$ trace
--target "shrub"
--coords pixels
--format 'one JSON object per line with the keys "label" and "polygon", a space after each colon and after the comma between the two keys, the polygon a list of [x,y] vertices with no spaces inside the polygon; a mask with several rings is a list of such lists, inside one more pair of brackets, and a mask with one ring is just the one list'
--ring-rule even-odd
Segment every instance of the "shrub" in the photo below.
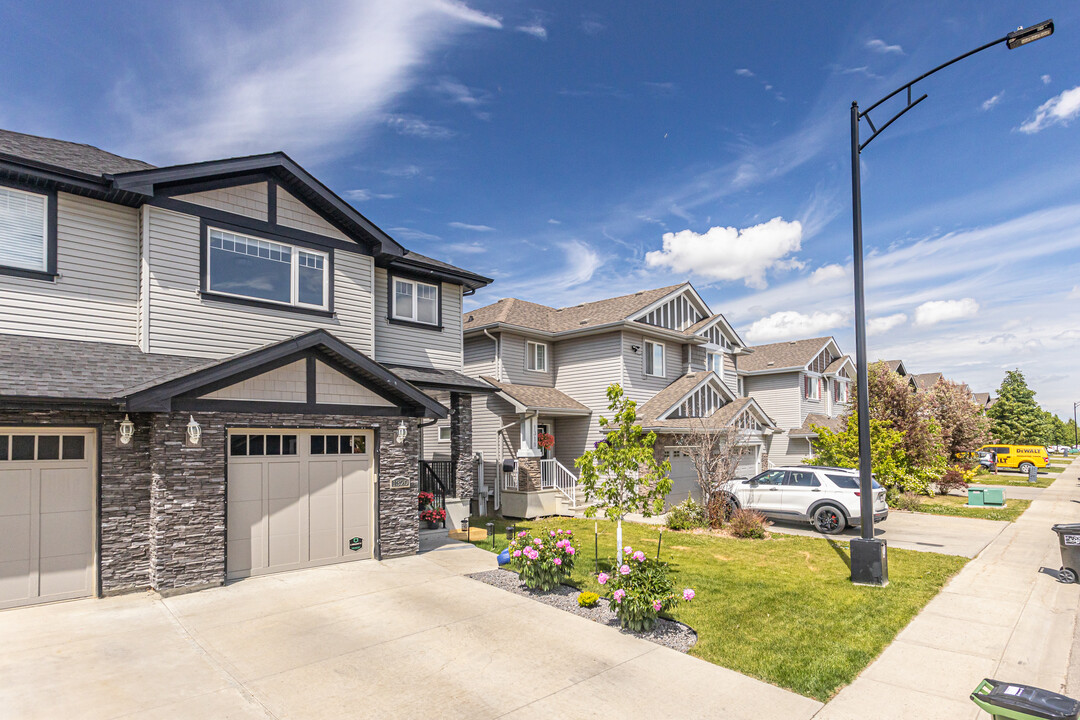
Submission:
{"label": "shrub", "polygon": [[955,490],[962,492],[966,491],[971,475],[969,475],[966,468],[954,465],[949,467],[943,476],[936,482],[938,492],[942,494],[949,494]]}
{"label": "shrub", "polygon": [[764,539],[767,525],[767,520],[764,515],[751,509],[740,508],[733,511],[729,523],[730,532],[736,537],[747,539]]}
{"label": "shrub", "polygon": [[[668,574],[668,564],[648,558],[640,551],[634,552],[630,546],[624,548],[625,563],[610,574],[600,573],[598,577],[599,584],[607,586],[611,589],[609,606],[613,609],[622,627],[637,632],[647,632],[653,628],[659,611],[672,609],[678,604],[679,598],[674,592],[674,585]],[[689,601],[695,596],[693,590],[685,589],[682,600]]]}
{"label": "shrub", "polygon": [[666,524],[669,529],[676,530],[686,530],[705,527],[707,523],[706,512],[704,506],[694,501],[692,497],[688,497],[684,502],[672,507],[668,512]]}
{"label": "shrub", "polygon": [[519,578],[528,588],[549,591],[569,577],[572,571],[577,550],[573,544],[572,530],[550,530],[547,534],[539,533],[535,537],[525,530],[520,531],[509,545],[511,560],[511,566],[518,574]]}
{"label": "shrub", "polygon": [[577,601],[579,606],[589,608],[596,606],[600,596],[596,593],[586,591],[579,594]]}
{"label": "shrub", "polygon": [[894,496],[893,501],[893,505],[897,510],[917,511],[922,507],[922,500],[920,496],[914,493],[899,493]]}

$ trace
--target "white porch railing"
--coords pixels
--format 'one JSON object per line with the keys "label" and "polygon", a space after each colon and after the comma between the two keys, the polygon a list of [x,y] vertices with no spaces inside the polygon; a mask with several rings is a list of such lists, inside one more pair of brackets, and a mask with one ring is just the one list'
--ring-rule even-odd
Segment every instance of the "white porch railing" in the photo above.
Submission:
{"label": "white porch railing", "polygon": [[515,464],[514,469],[508,472],[501,469],[499,469],[499,473],[501,476],[501,489],[506,490],[517,491],[519,488],[519,466]]}
{"label": "white porch railing", "polygon": [[576,502],[576,487],[578,478],[556,459],[541,459],[540,463],[541,469],[541,489],[554,488],[562,492],[571,503]]}

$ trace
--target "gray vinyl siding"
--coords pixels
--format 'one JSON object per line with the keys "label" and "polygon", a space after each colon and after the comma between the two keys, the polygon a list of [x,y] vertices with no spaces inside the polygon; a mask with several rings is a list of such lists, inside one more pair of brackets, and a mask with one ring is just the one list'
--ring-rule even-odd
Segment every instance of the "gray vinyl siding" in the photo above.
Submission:
{"label": "gray vinyl siding", "polygon": [[[175,199],[264,221],[268,220],[268,187],[266,182],[230,187],[215,190],[179,195]],[[328,235],[327,231],[320,234]]]}
{"label": "gray vinyl siding", "polygon": [[58,277],[54,282],[26,279],[0,275],[0,333],[129,344],[137,344],[139,268],[138,210],[60,192],[57,207]]}
{"label": "gray vinyl siding", "polygon": [[560,447],[560,438],[556,438],[556,454],[568,468],[573,466],[562,459],[570,453],[577,457],[585,448],[601,438],[598,420],[601,413],[608,414],[606,393],[609,385],[621,382],[621,340],[619,331],[604,334],[560,341],[554,344],[553,357],[555,376],[555,387],[591,409],[592,413],[587,422],[588,428],[587,432],[578,432],[579,437],[567,437],[564,447]]}
{"label": "gray vinyl siding", "polygon": [[[631,332],[622,332],[621,355],[623,367],[622,380],[627,396],[642,405],[660,391],[682,376],[683,354],[682,344],[665,340],[665,376],[661,377],[645,375],[645,335]],[[635,345],[639,348],[636,353],[630,348]]]}
{"label": "gray vinyl siding", "polygon": [[722,379],[726,385],[734,395],[739,396],[738,385],[738,380],[734,356],[728,353],[722,353],[724,373]]}
{"label": "gray vinyl siding", "polygon": [[707,366],[707,351],[705,347],[700,345],[687,345],[689,356],[689,362],[683,366],[683,375],[692,372],[704,371]]}
{"label": "gray vinyl siding", "polygon": [[558,431],[555,435],[556,442],[554,450],[555,458],[576,476],[580,476],[580,472],[575,466],[575,460],[587,450],[592,449],[594,443],[599,437],[598,411],[588,417],[561,417],[557,419],[557,425]]}
{"label": "gray vinyl siding", "polygon": [[506,438],[501,440],[498,436],[498,429],[518,418],[513,408],[509,403],[493,394],[473,395],[472,415],[473,429],[473,451],[483,453],[485,481],[489,491],[493,489],[497,476],[500,441],[502,445],[502,457],[511,459],[515,456],[519,442],[519,428],[515,425],[504,432]]}
{"label": "gray vinyl siding", "polygon": [[[800,424],[809,413],[827,414],[827,400],[825,394],[828,390],[827,386],[822,388],[820,399],[816,400],[804,398],[803,383],[804,374],[800,374],[798,396],[801,403],[801,411]],[[823,381],[826,379],[822,377],[817,379]],[[822,381],[823,386],[828,384]]]}
{"label": "gray vinyl siding", "polygon": [[[450,441],[439,442],[439,428],[450,426],[450,418],[437,420],[434,424],[422,428],[423,436],[423,451],[422,460],[447,460],[451,459],[450,451],[451,445]],[[450,407],[450,393],[445,391],[426,391],[426,393],[441,403],[446,407]]]}
{"label": "gray vinyl siding", "polygon": [[462,335],[462,286],[450,283],[441,283],[440,294],[442,305],[443,329],[424,329],[406,325],[390,323],[387,288],[388,277],[385,268],[375,268],[375,359],[380,362],[395,363],[443,369],[461,370],[463,366]]}
{"label": "gray vinyl siding", "polygon": [[804,458],[810,457],[808,439],[801,437],[792,438],[785,433],[773,435],[769,450],[769,463],[772,467],[788,465],[801,465]]}
{"label": "gray vinyl siding", "polygon": [[[373,262],[371,257],[350,252],[336,251],[334,266],[334,318],[327,318],[291,311],[223,303],[200,297],[200,220],[196,217],[152,207],[150,211],[149,258],[151,280],[148,336],[150,352],[210,357],[223,357],[281,340],[318,328],[324,328],[362,352],[373,355]],[[138,281],[132,280],[130,286],[133,295]],[[130,325],[133,331],[136,325],[133,316]]]}
{"label": "gray vinyl siding", "polygon": [[527,369],[527,338],[521,335],[505,332],[500,334],[500,357],[502,365],[502,380],[514,384],[549,387],[554,387],[554,379],[552,351],[552,343],[547,343],[547,372],[532,371]]}
{"label": "gray vinyl siding", "polygon": [[473,377],[487,376],[496,378],[495,355],[495,341],[482,334],[477,336],[473,336],[464,340],[463,349],[464,364],[463,373]]}
{"label": "gray vinyl siding", "polygon": [[770,418],[783,430],[799,427],[804,417],[801,412],[801,390],[799,373],[792,372],[744,377],[745,396],[754,398]]}

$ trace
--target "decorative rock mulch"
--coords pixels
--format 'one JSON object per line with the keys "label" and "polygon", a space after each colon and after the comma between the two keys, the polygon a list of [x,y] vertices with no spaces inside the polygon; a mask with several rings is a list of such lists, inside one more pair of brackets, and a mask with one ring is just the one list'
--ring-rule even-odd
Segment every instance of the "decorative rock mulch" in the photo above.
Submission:
{"label": "decorative rock mulch", "polygon": [[522,596],[527,597],[551,606],[617,629],[626,634],[633,635],[670,648],[685,653],[696,643],[697,637],[696,632],[684,624],[662,618],[658,618],[653,630],[647,633],[636,633],[622,629],[614,612],[609,609],[607,600],[602,597],[594,607],[586,608],[578,605],[577,600],[580,591],[564,584],[548,592],[528,589],[518,578],[516,573],[499,569],[472,574],[467,576],[482,582]]}

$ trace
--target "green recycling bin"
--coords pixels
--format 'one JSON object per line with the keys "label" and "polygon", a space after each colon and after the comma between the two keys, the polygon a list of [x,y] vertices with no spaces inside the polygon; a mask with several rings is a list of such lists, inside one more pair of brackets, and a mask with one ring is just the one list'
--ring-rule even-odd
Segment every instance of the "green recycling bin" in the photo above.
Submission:
{"label": "green recycling bin", "polygon": [[984,679],[970,696],[973,702],[996,719],[1023,720],[1078,720],[1080,716],[1080,702],[1066,696],[1031,686],[988,679]]}

